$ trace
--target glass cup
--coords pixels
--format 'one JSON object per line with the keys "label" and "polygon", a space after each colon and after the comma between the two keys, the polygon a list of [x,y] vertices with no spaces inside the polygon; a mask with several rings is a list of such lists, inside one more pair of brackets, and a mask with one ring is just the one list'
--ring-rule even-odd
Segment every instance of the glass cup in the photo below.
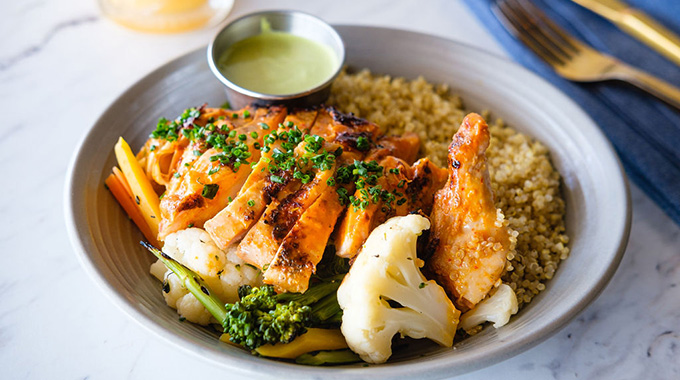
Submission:
{"label": "glass cup", "polygon": [[99,0],[100,7],[105,15],[120,24],[133,29],[147,32],[164,33],[172,33],[188,31],[217,24],[225,19],[233,7],[234,0]]}

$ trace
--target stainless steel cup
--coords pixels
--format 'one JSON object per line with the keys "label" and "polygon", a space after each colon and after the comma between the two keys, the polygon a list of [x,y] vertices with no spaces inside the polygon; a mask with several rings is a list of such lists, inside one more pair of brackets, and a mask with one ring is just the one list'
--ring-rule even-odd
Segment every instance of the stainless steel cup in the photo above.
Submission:
{"label": "stainless steel cup", "polygon": [[[329,96],[332,83],[340,72],[345,60],[345,50],[343,42],[338,33],[330,25],[316,17],[302,12],[301,11],[263,11],[244,16],[228,24],[220,31],[216,35],[208,46],[207,55],[209,65],[212,72],[225,86],[227,97],[233,109],[239,109],[249,104],[260,106],[280,104],[292,107],[307,107],[323,103]],[[338,64],[333,75],[317,86],[301,92],[281,95],[267,94],[253,91],[235,84],[219,70],[217,63],[221,55],[228,47],[237,42],[261,33],[261,21],[264,17],[271,26],[272,30],[285,32],[321,43],[330,47],[336,55]]]}

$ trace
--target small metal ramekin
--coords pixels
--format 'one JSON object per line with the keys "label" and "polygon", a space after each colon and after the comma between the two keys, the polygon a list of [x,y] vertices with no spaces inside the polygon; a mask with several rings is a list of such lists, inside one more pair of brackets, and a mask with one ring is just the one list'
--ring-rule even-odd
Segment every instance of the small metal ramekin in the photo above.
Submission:
{"label": "small metal ramekin", "polygon": [[[343,41],[335,29],[325,22],[318,18],[302,12],[281,10],[259,12],[246,15],[230,23],[217,33],[209,45],[207,51],[208,62],[212,72],[225,86],[227,97],[233,109],[240,109],[249,104],[260,106],[280,104],[292,107],[307,107],[320,104],[328,98],[332,83],[344,65],[345,57],[345,49]],[[261,33],[261,21],[264,17],[271,26],[272,30],[285,32],[321,43],[330,47],[337,57],[338,64],[333,75],[324,82],[315,87],[302,92],[282,95],[276,95],[256,92],[237,85],[224,76],[218,68],[217,63],[222,53],[231,45],[246,38],[257,35]]]}

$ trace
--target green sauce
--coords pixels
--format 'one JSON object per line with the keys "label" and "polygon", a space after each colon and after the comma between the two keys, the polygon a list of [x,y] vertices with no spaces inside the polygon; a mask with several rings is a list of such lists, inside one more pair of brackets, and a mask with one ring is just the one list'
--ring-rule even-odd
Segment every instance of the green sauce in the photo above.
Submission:
{"label": "green sauce", "polygon": [[263,27],[263,33],[247,38],[232,45],[221,55],[218,61],[218,67],[224,76],[237,85],[246,89],[262,93],[276,95],[282,95],[298,93],[311,89],[323,83],[333,75],[339,64],[338,59],[331,48],[318,42],[284,32],[270,31]]}

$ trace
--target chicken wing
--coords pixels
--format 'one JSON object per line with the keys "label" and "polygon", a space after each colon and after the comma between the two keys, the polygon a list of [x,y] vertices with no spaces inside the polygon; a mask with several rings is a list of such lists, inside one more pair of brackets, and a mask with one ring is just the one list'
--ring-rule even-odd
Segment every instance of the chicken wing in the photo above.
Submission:
{"label": "chicken wing", "polygon": [[433,250],[433,254],[427,261],[427,268],[452,298],[459,309],[466,311],[481,301],[494,286],[498,284],[505,267],[507,254],[512,248],[510,231],[503,223],[503,214],[494,204],[485,154],[490,138],[487,125],[483,118],[476,114],[469,114],[464,119],[449,148],[448,164],[449,176],[447,183],[435,196],[431,217],[432,224],[429,245]]}

